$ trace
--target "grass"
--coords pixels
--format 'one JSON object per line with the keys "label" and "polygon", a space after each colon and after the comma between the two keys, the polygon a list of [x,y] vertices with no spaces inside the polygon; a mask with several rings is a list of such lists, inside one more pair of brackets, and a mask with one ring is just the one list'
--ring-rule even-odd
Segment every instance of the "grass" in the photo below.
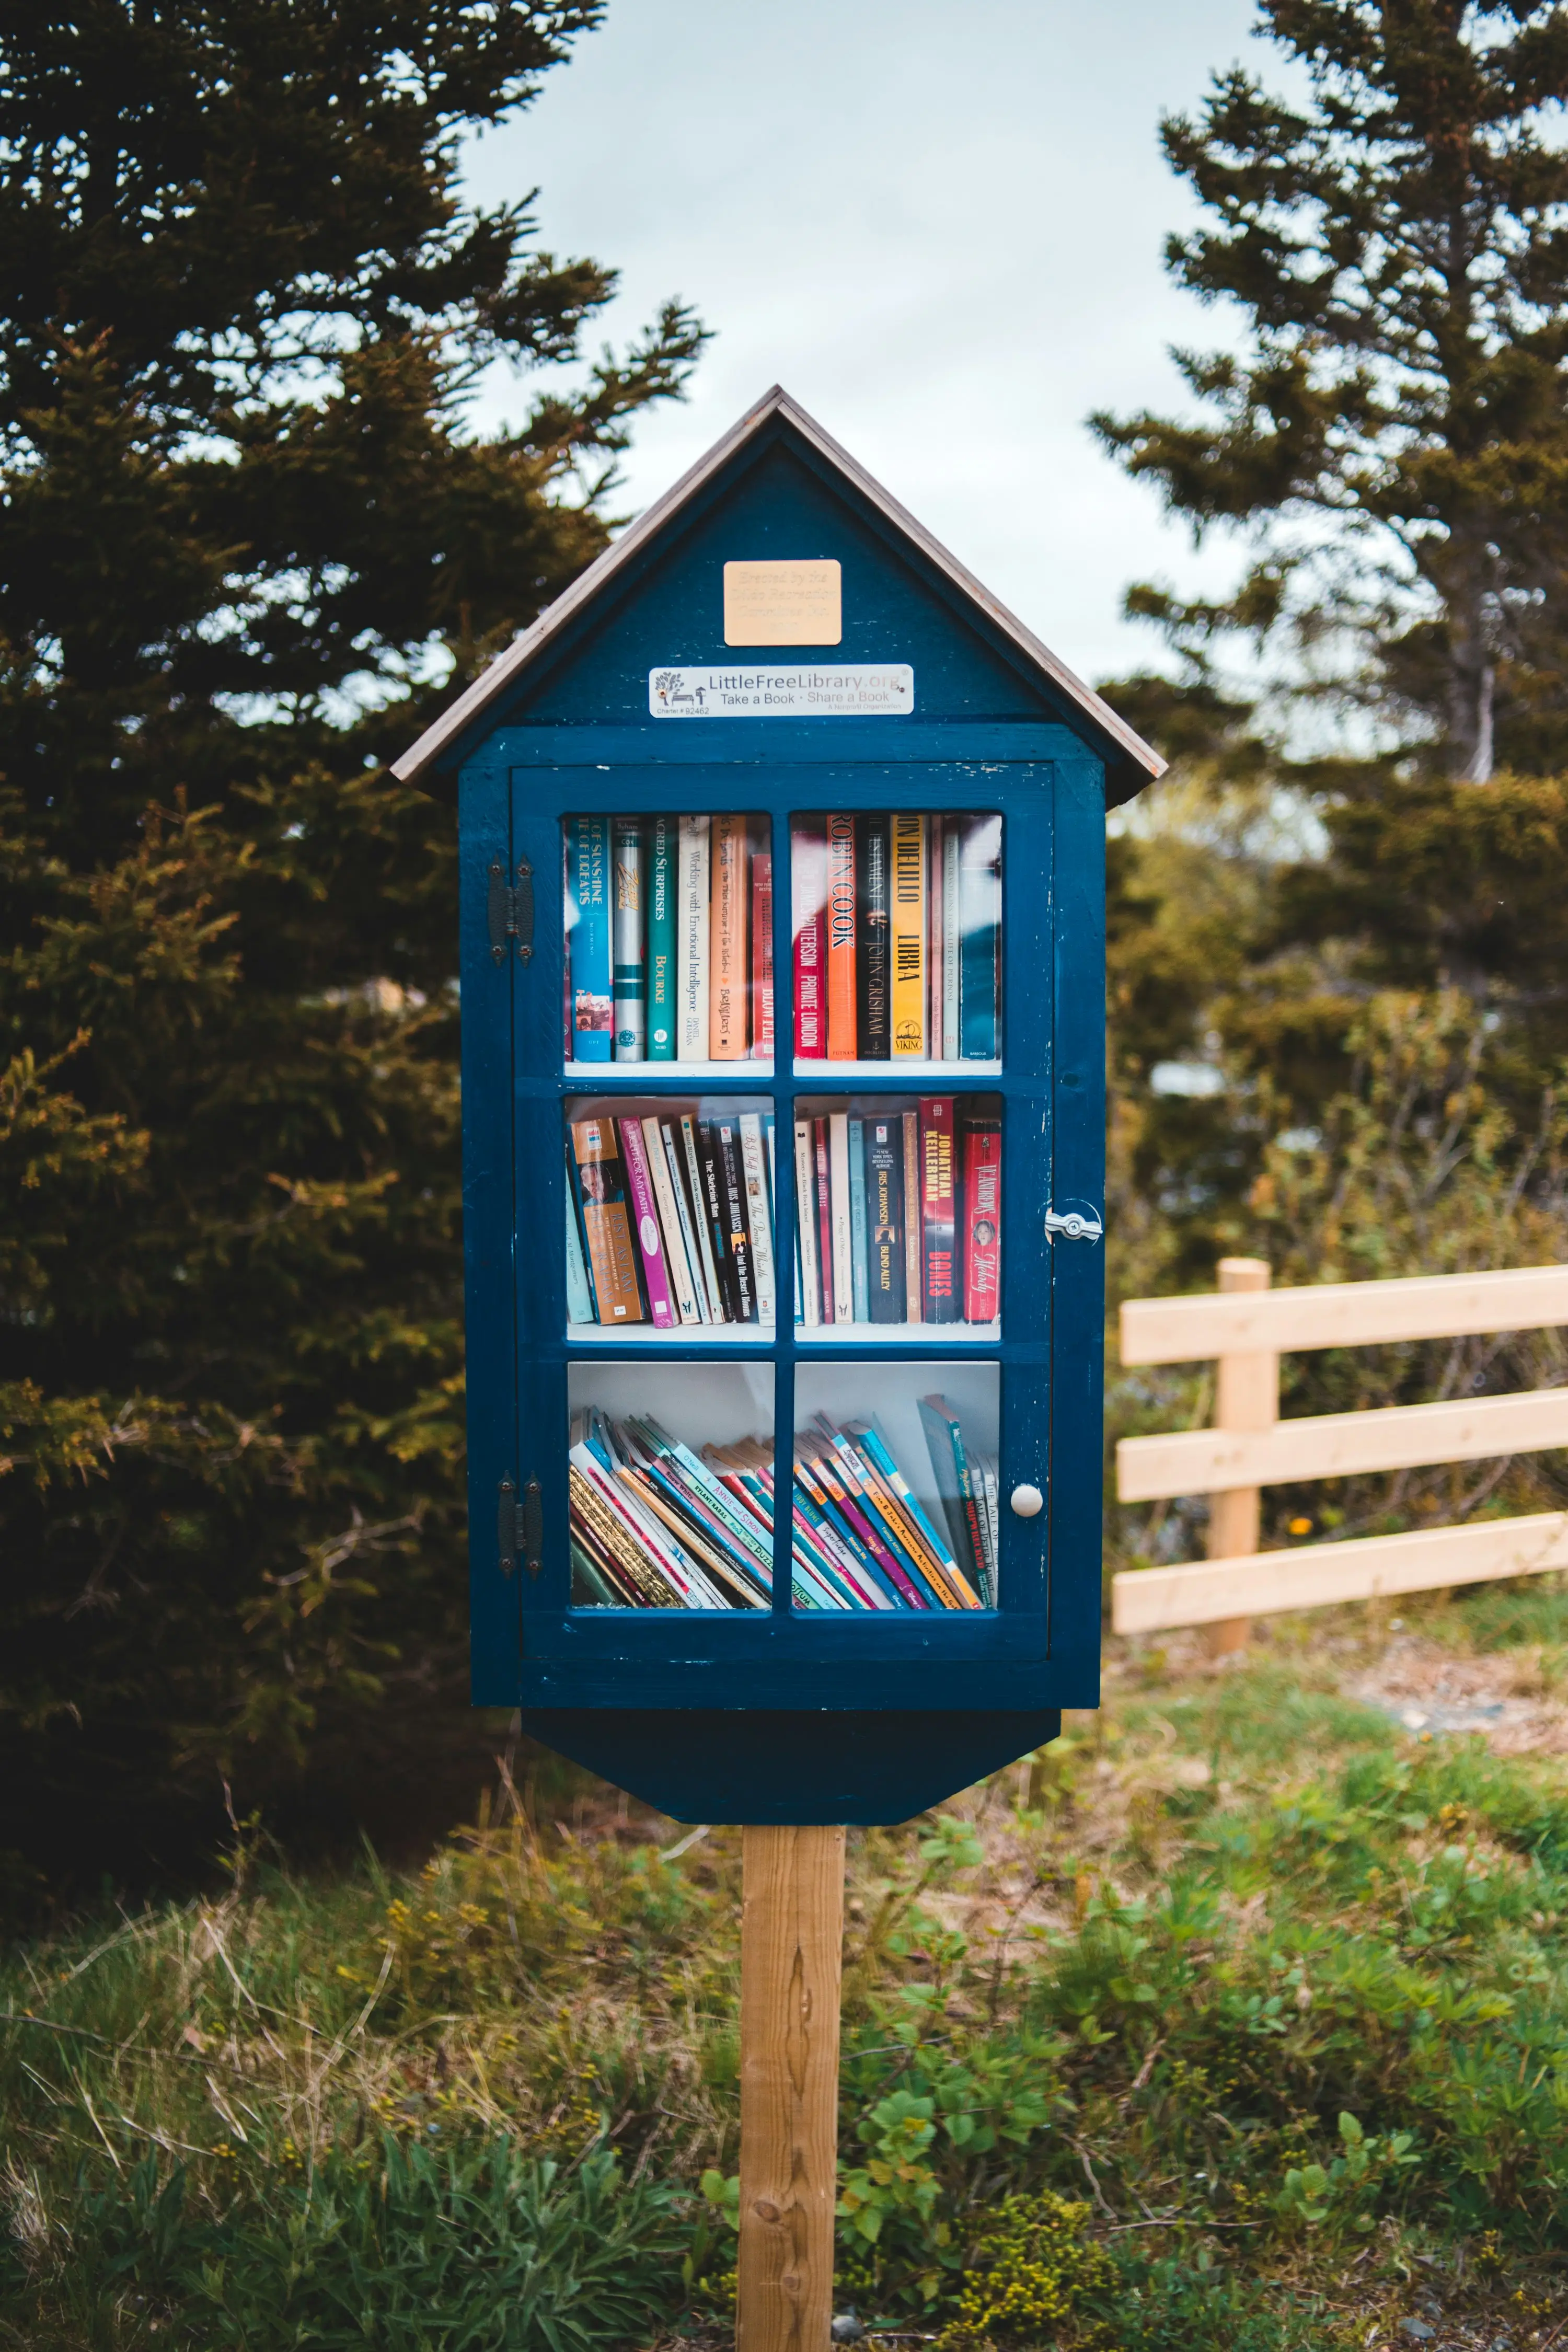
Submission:
{"label": "grass", "polygon": [[[1418,1738],[1356,1694],[1395,1658],[1435,1677],[1476,1659],[1546,1721],[1568,1656],[1568,1596],[1536,1583],[1408,1607],[1404,1631],[1355,1612],[1275,1628],[1242,1664],[1211,1670],[1179,1650],[1121,1658],[1105,1712],[921,1823],[852,1836],[846,1963],[839,2304],[951,2352],[1037,2346],[1263,2352],[1368,2344],[1542,2345],[1568,2314],[1568,1764],[1496,1752],[1481,1737]],[[598,2346],[729,2340],[736,2194],[739,1833],[716,1829],[690,1842],[595,1783],[501,1779],[498,1801],[413,1873],[363,1865],[328,1882],[290,1877],[253,1833],[237,1842],[226,1893],[36,1936],[0,1963],[0,2111],[9,2231],[0,2253],[0,2340],[44,2352],[73,2347],[381,2347],[387,2352],[586,2352]]]}

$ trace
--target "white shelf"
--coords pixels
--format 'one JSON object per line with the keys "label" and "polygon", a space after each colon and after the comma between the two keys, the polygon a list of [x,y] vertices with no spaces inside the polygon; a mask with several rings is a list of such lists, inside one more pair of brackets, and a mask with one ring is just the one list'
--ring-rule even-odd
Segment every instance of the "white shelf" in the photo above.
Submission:
{"label": "white shelf", "polygon": [[929,1341],[945,1347],[983,1348],[998,1344],[1002,1336],[999,1320],[985,1324],[956,1323],[839,1323],[809,1327],[802,1323],[794,1326],[796,1344],[861,1349]]}
{"label": "white shelf", "polygon": [[770,1082],[773,1076],[773,1061],[742,1059],[729,1061],[658,1061],[592,1063],[573,1061],[563,1064],[563,1076],[589,1094],[609,1088],[627,1087],[634,1091],[700,1091],[704,1081],[714,1079]]}
{"label": "white shelf", "polygon": [[882,1061],[837,1060],[822,1057],[795,1061],[795,1082],[816,1077],[871,1082],[867,1090],[885,1094],[916,1090],[929,1091],[932,1081],[961,1078],[971,1079],[1002,1076],[1001,1060],[929,1061],[911,1057]]}
{"label": "white shelf", "polygon": [[776,1335],[773,1322],[679,1325],[663,1329],[645,1321],[634,1324],[571,1323],[565,1330],[568,1346],[609,1340],[655,1351],[673,1346],[709,1341],[772,1345]]}

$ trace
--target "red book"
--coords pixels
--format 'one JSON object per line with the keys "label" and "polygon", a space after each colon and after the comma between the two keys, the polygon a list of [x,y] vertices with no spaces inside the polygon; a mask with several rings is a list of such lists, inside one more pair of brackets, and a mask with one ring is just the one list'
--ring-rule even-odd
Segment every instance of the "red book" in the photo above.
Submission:
{"label": "red book", "polygon": [[964,1225],[964,1320],[977,1323],[995,1321],[999,1312],[1001,1131],[999,1118],[982,1114],[965,1121],[963,1131],[963,1220]]}
{"label": "red book", "polygon": [[827,1055],[831,1058],[854,1060],[858,1055],[857,864],[854,817],[849,814],[835,813],[827,816],[826,877]]}
{"label": "red book", "polygon": [[813,1121],[819,1236],[818,1252],[818,1270],[821,1297],[821,1318],[824,1326],[830,1326],[835,1321],[831,1189],[830,1134],[828,1118],[820,1116]]}
{"label": "red book", "polygon": [[795,827],[792,834],[792,911],[796,1055],[803,1058],[824,1058],[826,1052],[826,836],[820,824]]}
{"label": "red book", "polygon": [[922,1240],[922,1320],[935,1324],[962,1320],[963,1308],[956,1261],[956,1217],[953,1097],[921,1097],[920,1111],[921,1236]]}
{"label": "red book", "polygon": [[773,1054],[773,974],[772,856],[768,850],[756,850],[752,857],[752,1057],[770,1061]]}

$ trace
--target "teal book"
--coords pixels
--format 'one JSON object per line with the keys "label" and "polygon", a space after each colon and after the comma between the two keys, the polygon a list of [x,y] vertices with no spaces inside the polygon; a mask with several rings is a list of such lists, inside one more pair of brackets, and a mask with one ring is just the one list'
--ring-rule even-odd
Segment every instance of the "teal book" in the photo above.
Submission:
{"label": "teal book", "polygon": [[958,1565],[985,1606],[994,1606],[994,1595],[986,1574],[984,1548],[980,1523],[980,1502],[971,1473],[960,1423],[949,1402],[939,1394],[920,1400],[919,1409],[937,1490],[951,1533],[952,1551]]}
{"label": "teal book", "polygon": [[1000,1055],[999,992],[1001,927],[1001,816],[983,815],[967,820],[962,841],[959,868],[960,975],[960,1055],[964,1060],[992,1060]]}
{"label": "teal book", "polygon": [[677,817],[666,814],[652,819],[647,863],[647,1058],[653,1062],[677,1059],[676,951],[679,826]]}
{"label": "teal book", "polygon": [[612,890],[610,819],[606,816],[578,816],[570,823],[568,887],[570,927],[569,944],[572,1003],[573,1058],[578,1062],[608,1062],[612,1057],[611,918]]}
{"label": "teal book", "polygon": [[867,1201],[864,1119],[851,1116],[847,1126],[850,1197],[853,1321],[863,1324],[870,1320],[868,1270]]}
{"label": "teal book", "polygon": [[571,1181],[568,1176],[565,1191],[566,1272],[567,1319],[573,1325],[591,1324],[595,1320],[574,1202],[572,1196]]}
{"label": "teal book", "polygon": [[646,942],[644,914],[645,852],[642,825],[637,818],[618,817],[614,820],[613,1007],[614,1059],[641,1063],[646,1057],[647,1002]]}

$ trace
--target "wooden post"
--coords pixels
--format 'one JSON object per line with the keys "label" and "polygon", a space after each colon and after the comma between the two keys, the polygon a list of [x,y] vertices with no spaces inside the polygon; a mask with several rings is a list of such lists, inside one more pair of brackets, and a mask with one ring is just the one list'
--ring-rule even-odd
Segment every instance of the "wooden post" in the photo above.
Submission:
{"label": "wooden post", "polygon": [[[1279,1418],[1279,1354],[1248,1352],[1222,1355],[1217,1360],[1215,1426],[1221,1430],[1257,1431],[1269,1428]],[[1206,1556],[1212,1560],[1254,1554],[1258,1549],[1260,1528],[1260,1488],[1254,1486],[1215,1493],[1211,1497]],[[1261,1291],[1269,1287],[1272,1272],[1267,1260],[1230,1256],[1218,1261],[1219,1292]],[[1251,1622],[1244,1617],[1219,1621],[1207,1628],[1206,1643],[1210,1655],[1226,1654],[1246,1648]]]}
{"label": "wooden post", "polygon": [[742,2105],[737,2342],[741,2352],[828,2352],[831,2322],[845,1832],[841,1827],[752,1827],[743,1832],[741,2054]]}

